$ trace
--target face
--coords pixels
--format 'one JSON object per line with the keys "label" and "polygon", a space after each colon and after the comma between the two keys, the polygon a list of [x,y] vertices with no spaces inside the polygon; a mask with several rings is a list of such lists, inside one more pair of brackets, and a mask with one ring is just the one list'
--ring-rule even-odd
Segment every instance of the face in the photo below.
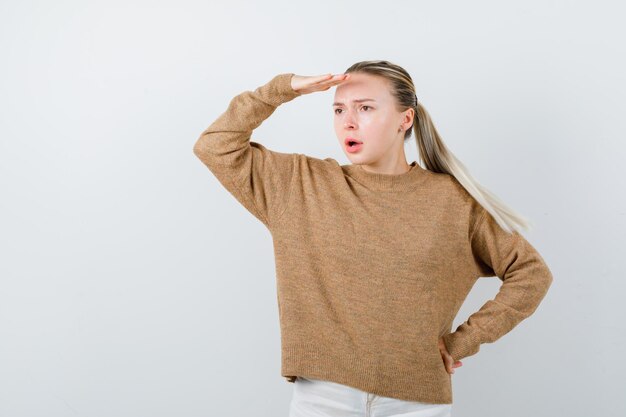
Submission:
{"label": "face", "polygon": [[[397,160],[398,156],[404,157],[404,132],[412,125],[413,115],[413,108],[400,113],[396,108],[393,97],[390,92],[390,83],[382,77],[360,73],[351,73],[349,78],[336,87],[333,106],[334,118],[334,129],[340,145],[348,158],[353,164],[370,164],[385,163]],[[356,147],[352,147],[345,143],[346,138],[352,138],[360,142]]]}

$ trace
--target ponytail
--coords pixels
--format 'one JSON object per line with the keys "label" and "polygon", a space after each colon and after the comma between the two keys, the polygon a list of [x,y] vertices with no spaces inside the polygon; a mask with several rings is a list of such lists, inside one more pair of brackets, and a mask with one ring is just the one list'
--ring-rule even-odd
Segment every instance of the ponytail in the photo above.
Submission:
{"label": "ponytail", "polygon": [[421,162],[429,170],[434,172],[450,174],[490,213],[501,227],[509,233],[520,228],[528,229],[532,226],[528,219],[523,217],[504,204],[499,198],[476,181],[465,166],[445,145],[435,127],[429,114],[419,101],[417,101],[413,127]]}
{"label": "ponytail", "polygon": [[[398,110],[403,111],[412,107],[415,111],[413,127],[421,162],[428,170],[439,173],[445,173],[453,176],[482,207],[491,214],[499,225],[506,231],[510,233],[520,228],[529,229],[531,225],[528,219],[524,218],[502,202],[499,198],[476,181],[471,175],[466,167],[446,147],[436,129],[426,109],[418,102],[413,81],[407,71],[398,65],[385,60],[358,61],[344,72],[361,72],[382,77],[389,81],[392,95],[396,98]],[[405,132],[404,141],[409,140],[411,133],[411,128]]]}

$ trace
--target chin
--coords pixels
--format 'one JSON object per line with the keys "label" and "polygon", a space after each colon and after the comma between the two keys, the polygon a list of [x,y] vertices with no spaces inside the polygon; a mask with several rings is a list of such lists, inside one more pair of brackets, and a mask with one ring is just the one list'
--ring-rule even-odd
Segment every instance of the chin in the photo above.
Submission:
{"label": "chin", "polygon": [[345,153],[348,158],[349,159],[355,163],[364,163],[367,161],[371,161],[372,158],[368,154],[363,152],[353,153],[345,152]]}
{"label": "chin", "polygon": [[346,154],[346,155],[348,159],[352,164],[359,165],[364,164],[364,158],[361,156],[357,156],[347,153]]}

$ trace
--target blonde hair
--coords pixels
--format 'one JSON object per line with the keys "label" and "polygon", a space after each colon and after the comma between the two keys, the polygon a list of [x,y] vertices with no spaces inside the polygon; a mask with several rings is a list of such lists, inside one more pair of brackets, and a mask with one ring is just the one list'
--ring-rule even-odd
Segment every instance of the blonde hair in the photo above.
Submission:
{"label": "blonde hair", "polygon": [[412,130],[414,131],[421,163],[430,171],[452,175],[483,208],[491,214],[499,225],[505,230],[510,233],[521,228],[528,229],[532,226],[530,221],[514,211],[502,202],[498,197],[476,181],[465,166],[445,145],[436,129],[428,112],[417,98],[413,81],[408,72],[401,67],[388,61],[382,60],[371,60],[358,62],[349,67],[344,73],[364,73],[383,77],[390,82],[392,95],[396,98],[399,111],[403,111],[412,107],[415,111],[413,129],[406,130],[404,141],[409,140]]}

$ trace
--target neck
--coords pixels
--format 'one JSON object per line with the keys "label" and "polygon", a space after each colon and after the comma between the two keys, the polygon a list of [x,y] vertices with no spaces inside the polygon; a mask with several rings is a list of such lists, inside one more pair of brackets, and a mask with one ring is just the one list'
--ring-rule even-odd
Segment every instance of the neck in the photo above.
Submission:
{"label": "neck", "polygon": [[428,171],[423,168],[415,161],[411,162],[413,163],[405,165],[410,169],[396,173],[375,172],[367,169],[362,165],[344,165],[342,168],[346,174],[365,187],[373,191],[407,191],[415,188],[421,184],[426,178]]}

